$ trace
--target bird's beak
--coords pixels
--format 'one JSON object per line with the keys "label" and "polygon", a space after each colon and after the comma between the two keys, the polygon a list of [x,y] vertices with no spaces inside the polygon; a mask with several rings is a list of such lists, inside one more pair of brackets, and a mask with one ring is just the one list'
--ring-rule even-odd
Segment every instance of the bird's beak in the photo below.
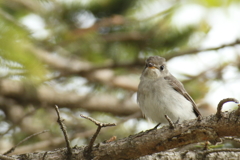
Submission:
{"label": "bird's beak", "polygon": [[151,69],[153,69],[157,68],[154,64],[150,63],[147,63],[147,67]]}
{"label": "bird's beak", "polygon": [[154,67],[149,67],[147,68],[153,69],[157,67],[152,66]]}

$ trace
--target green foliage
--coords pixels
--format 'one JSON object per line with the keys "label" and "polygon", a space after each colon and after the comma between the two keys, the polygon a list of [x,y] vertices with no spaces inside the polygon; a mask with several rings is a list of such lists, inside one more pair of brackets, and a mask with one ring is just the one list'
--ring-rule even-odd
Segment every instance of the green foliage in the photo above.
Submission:
{"label": "green foliage", "polygon": [[197,0],[198,3],[207,7],[225,7],[231,4],[235,1],[236,2],[238,2],[238,0]]}
{"label": "green foliage", "polygon": [[18,69],[21,74],[27,77],[32,80],[42,81],[44,79],[46,72],[46,70],[41,62],[31,53],[30,48],[32,44],[31,45],[31,40],[29,37],[29,33],[24,30],[23,27],[9,20],[4,17],[0,17],[0,22],[1,20],[0,26],[1,30],[0,31],[0,56],[3,62],[3,63],[0,64],[2,67],[7,67],[10,69]]}
{"label": "green foliage", "polygon": [[184,84],[187,91],[193,98],[193,99],[198,100],[199,100],[203,99],[206,94],[209,90],[209,86],[207,85],[205,81],[202,81],[198,79],[193,79],[190,81],[186,81],[188,82]]}
{"label": "green foliage", "polygon": [[88,8],[87,9],[91,11],[96,17],[101,18],[109,16],[116,14],[123,14],[128,8],[132,7],[136,0],[130,0],[132,1],[126,0],[113,0],[115,1],[109,0],[97,0],[99,1],[92,0],[90,3]]}

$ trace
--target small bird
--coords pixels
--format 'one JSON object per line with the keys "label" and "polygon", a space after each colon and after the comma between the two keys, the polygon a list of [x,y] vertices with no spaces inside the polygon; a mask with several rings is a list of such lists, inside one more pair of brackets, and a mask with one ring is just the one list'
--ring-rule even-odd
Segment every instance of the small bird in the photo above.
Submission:
{"label": "small bird", "polygon": [[155,122],[160,123],[166,123],[168,122],[164,115],[167,115],[173,122],[186,120],[190,119],[194,119],[199,116],[202,116],[198,110],[194,101],[186,91],[182,83],[175,78],[168,70],[166,64],[165,58],[157,56],[150,56],[146,61],[146,65],[143,71],[140,79],[140,83],[138,87],[137,98],[138,103],[144,115],[148,118]]}

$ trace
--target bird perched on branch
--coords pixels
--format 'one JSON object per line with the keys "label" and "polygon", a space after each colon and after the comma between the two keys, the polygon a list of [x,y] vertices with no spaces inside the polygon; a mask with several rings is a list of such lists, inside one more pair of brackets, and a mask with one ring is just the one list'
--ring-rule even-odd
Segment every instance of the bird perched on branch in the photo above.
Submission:
{"label": "bird perched on branch", "polygon": [[190,119],[194,119],[199,116],[202,116],[198,110],[194,101],[186,91],[184,88],[183,84],[179,81],[169,72],[167,68],[165,59],[161,57],[157,56],[150,56],[146,61],[146,65],[143,71],[140,79],[140,83],[138,87],[137,98],[138,103],[144,115],[148,118],[158,123],[167,123],[166,115],[173,121],[181,121]]}

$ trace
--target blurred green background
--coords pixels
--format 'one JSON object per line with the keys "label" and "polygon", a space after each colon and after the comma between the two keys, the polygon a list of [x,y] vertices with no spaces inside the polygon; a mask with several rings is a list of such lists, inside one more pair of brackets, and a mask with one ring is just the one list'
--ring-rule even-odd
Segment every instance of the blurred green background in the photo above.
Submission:
{"label": "blurred green background", "polygon": [[[168,60],[169,71],[184,83],[186,89],[198,104],[201,112],[205,115],[214,114],[217,103],[223,98],[232,97],[240,99],[239,87],[240,49],[238,39],[240,35],[240,2],[236,0],[197,0],[193,1],[187,0],[181,1],[171,0],[167,1],[163,0],[69,0],[1,0],[0,5],[0,150],[2,154],[23,139],[32,134],[47,129],[51,131],[32,138],[17,148],[13,154],[17,154],[42,150],[50,150],[65,146],[64,140],[57,122],[57,117],[53,106],[58,105],[71,139],[71,146],[87,144],[96,129],[95,124],[79,117],[80,113],[94,118],[102,122],[117,123],[117,126],[103,129],[96,142],[107,140],[114,136],[121,138],[150,128],[154,125],[143,118],[136,102],[136,93],[140,75],[144,66],[144,61],[148,56],[157,55],[164,57]],[[227,109],[236,107],[230,103]]]}

